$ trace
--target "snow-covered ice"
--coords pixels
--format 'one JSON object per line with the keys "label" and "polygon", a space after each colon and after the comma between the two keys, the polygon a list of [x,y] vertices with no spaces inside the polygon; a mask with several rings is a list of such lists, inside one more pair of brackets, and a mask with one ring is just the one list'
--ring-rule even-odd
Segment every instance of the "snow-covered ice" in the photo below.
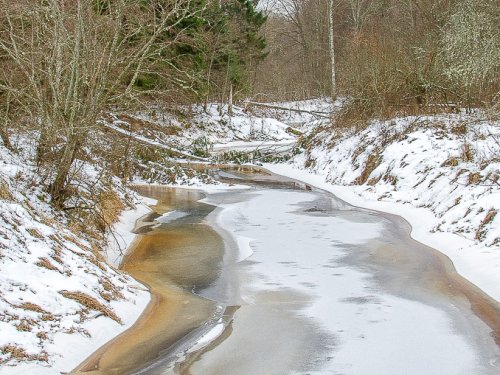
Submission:
{"label": "snow-covered ice", "polygon": [[[293,340],[286,332],[264,331],[258,328],[246,312],[252,310],[254,315],[272,317],[272,311],[282,311],[278,316],[283,320],[292,319],[299,326],[303,317],[317,323],[319,346],[328,350],[319,354],[308,354],[310,362],[292,363],[293,373],[323,374],[327,373],[372,374],[374,370],[384,374],[492,374],[496,372],[487,361],[498,361],[498,352],[483,352],[471,344],[475,340],[456,331],[455,323],[448,313],[429,303],[405,298],[388,292],[374,281],[371,269],[349,263],[344,259],[360,252],[373,241],[384,241],[388,220],[368,212],[347,210],[341,211],[322,210],[318,194],[283,190],[257,190],[240,202],[224,204],[216,222],[236,239],[252,239],[250,246],[254,253],[236,268],[244,282],[238,284],[243,304],[234,315],[231,335],[216,347],[202,355],[191,369],[193,374],[201,374],[215,364],[225,371],[232,369],[240,374],[251,374],[256,368],[251,360],[248,366],[239,350],[243,342],[248,342],[247,350],[257,353],[257,362],[267,363],[267,358],[276,354],[275,347],[280,345],[280,338]],[[286,358],[267,368],[270,372],[284,370]],[[489,329],[476,318],[484,333]],[[261,326],[274,325],[272,321]],[[312,349],[315,342],[308,342]],[[282,324],[275,321],[276,328]]]}

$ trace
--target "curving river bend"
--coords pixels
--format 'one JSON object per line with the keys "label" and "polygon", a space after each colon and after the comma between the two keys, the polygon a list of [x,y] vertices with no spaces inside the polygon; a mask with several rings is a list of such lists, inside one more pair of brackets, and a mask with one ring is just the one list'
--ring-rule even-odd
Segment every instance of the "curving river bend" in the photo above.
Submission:
{"label": "curving river bend", "polygon": [[134,326],[96,352],[76,369],[75,373],[98,374],[321,374],[498,374],[500,370],[500,305],[458,275],[449,260],[438,252],[410,239],[408,224],[399,217],[352,207],[328,193],[261,171],[229,170],[215,172],[221,180],[249,185],[248,189],[203,194],[198,191],[144,186],[137,188],[140,193],[158,200],[153,213],[142,219],[135,230],[140,234],[121,267],[152,290],[153,299],[144,314]]}

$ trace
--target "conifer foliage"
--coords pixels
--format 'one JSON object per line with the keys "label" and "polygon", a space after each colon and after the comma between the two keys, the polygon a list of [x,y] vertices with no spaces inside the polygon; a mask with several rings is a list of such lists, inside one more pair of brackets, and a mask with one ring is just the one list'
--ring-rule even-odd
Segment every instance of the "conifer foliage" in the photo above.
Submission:
{"label": "conifer foliage", "polygon": [[95,130],[97,121],[106,111],[148,106],[153,101],[177,101],[188,102],[213,97],[227,97],[231,91],[249,89],[248,78],[254,62],[263,56],[264,40],[257,34],[265,19],[250,0],[215,1],[211,0],[75,0],[71,1],[49,0],[22,0],[16,1],[0,0],[0,134],[5,145],[10,148],[9,131],[22,123],[36,133],[36,161],[55,205],[62,207],[70,191],[71,173],[75,160],[83,157],[87,141]]}

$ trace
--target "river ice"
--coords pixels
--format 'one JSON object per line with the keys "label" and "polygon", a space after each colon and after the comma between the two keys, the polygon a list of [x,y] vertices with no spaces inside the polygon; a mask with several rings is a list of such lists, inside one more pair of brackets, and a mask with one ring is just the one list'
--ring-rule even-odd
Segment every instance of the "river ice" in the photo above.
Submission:
{"label": "river ice", "polygon": [[[245,244],[243,252],[234,258],[242,306],[234,315],[231,334],[222,343],[202,354],[190,369],[193,374],[220,374],[224,373],[253,374],[257,373],[276,374],[294,373],[313,374],[495,374],[500,365],[498,347],[489,342],[489,350],[482,350],[478,339],[471,331],[483,330],[482,334],[488,342],[488,328],[473,315],[469,327],[467,321],[455,319],[450,311],[420,301],[416,298],[409,299],[388,292],[374,276],[375,269],[366,263],[354,265],[348,259],[384,241],[390,221],[367,211],[355,210],[319,193],[275,189],[254,191],[241,201],[228,203],[209,197],[205,200],[223,207],[217,219],[218,225],[233,237],[236,244]],[[444,302],[452,310],[452,302]]]}

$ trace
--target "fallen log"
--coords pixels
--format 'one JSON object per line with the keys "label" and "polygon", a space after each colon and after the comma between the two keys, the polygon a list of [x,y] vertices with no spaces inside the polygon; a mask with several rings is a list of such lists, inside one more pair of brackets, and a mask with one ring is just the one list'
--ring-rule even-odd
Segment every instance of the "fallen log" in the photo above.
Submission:
{"label": "fallen log", "polygon": [[328,112],[314,111],[307,110],[301,109],[289,108],[271,104],[248,101],[244,101],[244,106],[245,110],[250,106],[258,106],[268,108],[288,111],[302,113],[307,113],[316,116],[326,118],[330,118],[332,114]]}
{"label": "fallen log", "polygon": [[206,162],[210,162],[210,159],[205,158],[196,156],[160,142],[151,140],[145,137],[138,135],[111,124],[101,121],[100,123],[106,128],[111,130],[121,135],[129,137],[140,143],[159,148],[166,150],[189,159]]}

